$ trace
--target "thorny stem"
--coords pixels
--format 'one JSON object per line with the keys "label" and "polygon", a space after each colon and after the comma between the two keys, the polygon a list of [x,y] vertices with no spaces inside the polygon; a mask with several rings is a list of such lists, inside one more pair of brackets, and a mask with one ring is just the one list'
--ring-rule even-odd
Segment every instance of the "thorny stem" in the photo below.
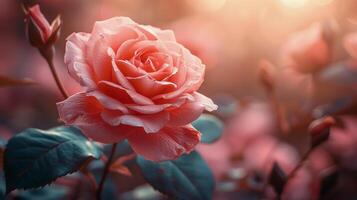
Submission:
{"label": "thorny stem", "polygon": [[101,200],[101,194],[103,189],[104,183],[109,172],[109,169],[115,153],[115,148],[116,150],[117,143],[114,143],[112,146],[110,154],[107,162],[106,163],[103,174],[100,181],[99,185],[96,192],[96,198],[97,200]]}
{"label": "thorny stem", "polygon": [[[68,95],[65,90],[59,78],[54,65],[53,62],[53,58],[52,60],[51,56],[44,56],[45,59],[48,64],[49,67],[51,71],[53,77],[55,81],[57,86],[61,93],[64,98],[67,99],[68,97]],[[42,52],[40,53],[43,55],[45,55]]]}
{"label": "thorny stem", "polygon": [[[288,175],[285,182],[284,187],[285,187],[290,180],[294,178],[294,177],[300,168],[303,167],[304,164],[308,158],[311,153],[313,149],[309,149],[304,155],[300,161]],[[281,195],[280,193],[277,197],[277,200],[280,200],[281,199]],[[282,192],[284,189],[283,187],[283,189]]]}
{"label": "thorny stem", "polygon": [[298,171],[303,165],[308,158],[313,149],[309,149],[304,155],[301,160],[295,168],[291,171],[287,177],[286,182],[286,183],[295,176]]}
{"label": "thorny stem", "polygon": [[92,173],[88,172],[89,171],[84,171],[83,173],[87,178],[91,185],[93,189],[93,193],[96,193],[97,187],[97,185],[96,180]]}

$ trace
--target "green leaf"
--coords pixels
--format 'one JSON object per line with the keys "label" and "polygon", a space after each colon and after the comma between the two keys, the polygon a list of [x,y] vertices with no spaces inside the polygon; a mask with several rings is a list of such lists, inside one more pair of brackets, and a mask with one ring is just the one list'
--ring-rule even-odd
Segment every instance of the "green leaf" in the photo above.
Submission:
{"label": "green leaf", "polygon": [[54,186],[47,186],[43,188],[39,189],[28,190],[26,191],[22,191],[16,194],[15,197],[16,200],[34,200],[38,199],[53,200],[57,200],[64,199],[67,197],[69,188],[67,188],[63,186],[56,185]]}
{"label": "green leaf", "polygon": [[283,170],[277,162],[274,162],[273,166],[271,170],[268,182],[272,185],[276,193],[280,196],[282,193],[284,189],[285,185],[287,181],[287,176]]}
{"label": "green leaf", "polygon": [[8,193],[15,189],[27,189],[40,187],[50,183],[60,177],[76,171],[85,163],[90,159],[99,158],[101,153],[98,145],[88,140],[77,128],[61,126],[46,131],[32,128],[26,130],[10,139],[6,147],[4,157],[4,165],[6,184],[6,193]]}
{"label": "green leaf", "polygon": [[219,139],[223,130],[223,123],[217,118],[212,115],[207,114],[203,114],[191,124],[202,134],[201,138],[201,142],[204,143],[212,143]]}
{"label": "green leaf", "polygon": [[195,150],[189,154],[184,155],[177,159],[177,160],[158,163],[146,160],[140,156],[137,157],[137,162],[142,172],[145,179],[156,189],[174,199],[184,199],[207,200],[212,199],[212,195],[214,187],[214,179],[212,173],[203,159]]}

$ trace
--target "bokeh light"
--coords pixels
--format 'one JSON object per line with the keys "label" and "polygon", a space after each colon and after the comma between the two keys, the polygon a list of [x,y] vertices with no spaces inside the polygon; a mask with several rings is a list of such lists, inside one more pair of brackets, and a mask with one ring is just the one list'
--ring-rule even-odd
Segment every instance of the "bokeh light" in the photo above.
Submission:
{"label": "bokeh light", "polygon": [[193,7],[194,9],[198,10],[211,12],[216,11],[220,9],[226,4],[227,0],[192,0],[187,0],[187,3]]}
{"label": "bokeh light", "polygon": [[310,0],[280,0],[281,3],[287,7],[292,8],[299,8],[305,6],[308,2]]}
{"label": "bokeh light", "polygon": [[329,4],[333,2],[333,0],[314,0],[314,3],[317,5],[324,6]]}

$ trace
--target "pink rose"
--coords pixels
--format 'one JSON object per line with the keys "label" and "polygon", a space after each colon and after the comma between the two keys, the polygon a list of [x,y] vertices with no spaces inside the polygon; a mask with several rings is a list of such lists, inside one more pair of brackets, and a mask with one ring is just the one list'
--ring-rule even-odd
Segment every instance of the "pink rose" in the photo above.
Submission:
{"label": "pink rose", "polygon": [[294,68],[297,71],[301,73],[312,73],[320,70],[325,67],[330,63],[332,55],[332,48],[329,39],[324,31],[324,27],[320,24],[316,24],[308,29],[298,33],[294,34],[288,41],[282,49],[282,60],[284,65]]}
{"label": "pink rose", "polygon": [[143,156],[147,159],[158,161],[174,159],[184,153],[191,151],[200,139],[200,133],[189,124],[199,117],[204,110],[213,111],[218,107],[208,98],[197,91],[203,81],[205,67],[197,57],[193,55],[185,48],[176,42],[173,32],[169,30],[163,30],[149,26],[140,25],[125,17],[115,17],[107,20],[96,22],[91,33],[75,33],[69,36],[66,46],[65,59],[70,75],[84,87],[85,91],[73,95],[64,101],[57,104],[60,117],[66,124],[78,126],[87,136],[97,141],[105,143],[112,143],[127,139],[135,152]]}
{"label": "pink rose", "polygon": [[227,124],[223,135],[227,135],[228,140],[227,141],[228,145],[231,149],[232,153],[238,155],[242,153],[251,143],[260,138],[266,135],[270,135],[274,133],[275,129],[274,124],[274,118],[268,105],[261,103],[255,102],[248,105],[238,112],[236,116],[231,119]]}

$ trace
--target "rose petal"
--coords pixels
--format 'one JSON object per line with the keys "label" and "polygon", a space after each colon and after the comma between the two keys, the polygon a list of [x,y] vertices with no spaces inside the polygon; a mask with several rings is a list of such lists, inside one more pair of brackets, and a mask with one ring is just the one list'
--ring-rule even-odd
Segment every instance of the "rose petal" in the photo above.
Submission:
{"label": "rose petal", "polygon": [[214,104],[212,100],[205,96],[199,93],[195,92],[192,95],[193,99],[190,99],[184,104],[180,107],[179,108],[170,110],[170,118],[169,125],[172,126],[180,126],[188,124],[195,120],[201,115],[204,110],[205,109],[210,112],[217,109],[217,105]]}
{"label": "rose petal", "polygon": [[158,132],[149,134],[144,132],[144,131],[131,134],[128,138],[128,140],[131,146],[136,153],[142,156],[147,160],[158,161],[172,160],[177,158],[184,153],[188,153],[193,150],[195,146],[200,140],[200,133],[196,130],[190,126],[184,126],[180,127],[165,127]]}
{"label": "rose petal", "polygon": [[142,127],[145,131],[147,133],[154,133],[158,131],[166,125],[166,124],[169,120],[169,114],[166,112],[161,112],[153,114],[147,115],[124,115],[121,113],[114,111],[108,110],[104,110],[101,114],[102,119],[109,124],[113,126],[117,126],[122,124],[137,127]]}
{"label": "rose petal", "polygon": [[176,85],[173,83],[165,81],[157,81],[153,79],[148,75],[142,75],[144,76],[136,77],[126,77],[135,88],[137,92],[147,97],[151,97],[158,94],[165,93],[172,91],[176,88]]}
{"label": "rose petal", "polygon": [[154,114],[162,111],[166,109],[167,108],[172,106],[171,104],[153,105],[144,105],[126,104],[126,107],[133,111],[138,112],[144,114]]}
{"label": "rose petal", "polygon": [[91,88],[95,87],[95,83],[94,82],[95,78],[94,73],[90,66],[87,65],[84,51],[86,48],[86,44],[84,44],[88,41],[89,37],[89,34],[85,33],[73,33],[67,38],[66,49],[64,59],[64,61],[68,67],[69,74],[83,86],[91,87]]}
{"label": "rose petal", "polygon": [[130,112],[129,111],[124,104],[123,104],[117,100],[99,91],[92,91],[87,93],[87,96],[92,96],[96,98],[101,104],[104,108],[111,110],[116,110],[121,111],[121,112],[126,114]]}
{"label": "rose petal", "polygon": [[43,41],[47,41],[51,34],[51,29],[50,25],[42,13],[40,9],[39,5],[34,5],[28,9],[28,13],[31,19],[36,24],[34,25],[38,26],[41,31]]}
{"label": "rose petal", "polygon": [[171,110],[170,113],[170,118],[169,125],[172,126],[181,126],[186,125],[197,119],[202,113],[205,107],[198,102],[189,102],[191,103],[186,103],[180,107],[176,109]]}
{"label": "rose petal", "polygon": [[150,105],[154,104],[153,101],[146,97],[139,94],[134,91],[128,90],[114,83],[106,81],[99,81],[98,86],[99,90],[103,92],[103,93],[116,99],[122,103],[125,104],[130,104],[135,103],[141,105]]}
{"label": "rose petal", "polygon": [[131,61],[125,60],[117,60],[116,63],[117,67],[125,76],[134,77],[141,76],[145,74],[146,72],[140,68],[137,67],[130,62]]}
{"label": "rose petal", "polygon": [[60,119],[66,123],[73,123],[73,122],[79,115],[94,114],[98,113],[102,110],[101,106],[97,100],[93,97],[88,97],[83,91],[82,93],[78,93],[71,96],[65,100],[61,102],[57,103],[58,112],[59,112]]}
{"label": "rose petal", "polygon": [[133,57],[134,53],[135,52],[131,51],[130,50],[134,44],[140,41],[144,40],[143,36],[140,37],[136,39],[134,39],[128,40],[124,42],[120,46],[116,52],[115,58],[118,60],[130,60],[131,57]]}
{"label": "rose petal", "polygon": [[204,95],[200,94],[202,93],[195,92],[191,95],[193,95],[197,102],[199,102],[203,107],[204,105],[205,110],[209,111],[210,112],[211,112],[218,109],[218,106],[209,98]]}
{"label": "rose petal", "polygon": [[96,141],[104,143],[116,143],[121,141],[125,139],[131,134],[135,133],[137,130],[138,132],[137,128],[130,126],[122,125],[116,126],[112,126],[108,124],[103,121],[99,114],[95,114],[93,115],[82,115],[78,116],[72,124],[78,126],[86,136]]}
{"label": "rose petal", "polygon": [[119,69],[117,65],[116,66],[115,58],[115,54],[113,50],[114,49],[108,48],[108,52],[107,50],[108,55],[112,58],[111,64],[112,62],[112,71],[113,79],[116,80],[119,85],[129,90],[135,91],[134,87],[131,84]]}
{"label": "rose petal", "polygon": [[92,96],[88,96],[84,93],[78,93],[61,102],[57,103],[57,106],[61,120],[65,122],[68,125],[75,125],[81,129],[83,133],[94,140],[105,143],[111,143],[118,142],[126,138],[129,134],[138,128],[124,125],[116,126],[112,126],[106,123],[102,120],[100,116],[100,112],[102,112],[102,108],[96,98]]}
{"label": "rose petal", "polygon": [[140,25],[137,27],[141,30],[140,31],[144,32],[148,39],[152,40],[156,40],[156,39],[164,41],[171,41],[176,42],[175,36],[173,31],[169,30],[164,30],[148,25]]}
{"label": "rose petal", "polygon": [[134,25],[137,23],[127,17],[114,17],[106,20],[100,21],[95,22],[92,32],[92,34],[98,35],[101,34],[117,34],[122,27],[128,25]]}

